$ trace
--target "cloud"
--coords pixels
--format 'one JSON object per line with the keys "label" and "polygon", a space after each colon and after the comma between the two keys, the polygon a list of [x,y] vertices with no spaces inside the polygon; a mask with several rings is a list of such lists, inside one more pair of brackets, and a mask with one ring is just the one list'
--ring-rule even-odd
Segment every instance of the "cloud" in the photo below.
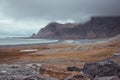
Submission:
{"label": "cloud", "polygon": [[57,21],[62,23],[69,22],[84,22],[90,19],[91,16],[120,16],[120,0],[0,0],[0,31],[4,31],[9,29],[7,28],[11,28],[6,33],[8,32],[14,34],[20,30],[23,32],[18,33],[21,35],[26,34],[24,35],[29,35],[34,32],[36,32],[41,28],[48,24],[46,23]]}
{"label": "cloud", "polygon": [[120,0],[89,0],[91,1],[85,0],[78,0],[80,1],[76,0],[4,0],[4,6],[3,4],[4,8],[3,10],[4,14],[5,14],[11,17],[11,16],[17,19],[36,18],[34,19],[38,18],[39,19],[41,18],[53,20],[60,19],[70,19],[79,20],[80,17],[96,15],[120,15],[120,8],[119,3],[120,5]]}
{"label": "cloud", "polygon": [[50,23],[47,21],[41,20],[43,21],[30,21],[32,20],[26,21],[22,21],[8,20],[0,20],[0,32],[1,30],[0,34],[10,36],[15,35],[13,36],[18,36],[16,35],[21,36],[25,36],[32,35],[33,31],[35,33],[36,31],[37,33],[39,29],[45,26],[45,24],[46,24]]}

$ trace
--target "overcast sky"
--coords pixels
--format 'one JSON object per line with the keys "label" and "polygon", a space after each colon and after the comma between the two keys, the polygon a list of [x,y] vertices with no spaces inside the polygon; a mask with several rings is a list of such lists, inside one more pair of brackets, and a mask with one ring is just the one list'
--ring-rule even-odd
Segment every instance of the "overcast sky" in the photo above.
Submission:
{"label": "overcast sky", "polygon": [[71,22],[83,22],[89,20],[91,16],[120,16],[120,0],[0,0],[0,36],[29,36],[33,33],[36,32],[38,32],[40,28],[44,27],[46,25],[50,22],[58,22],[62,23]]}

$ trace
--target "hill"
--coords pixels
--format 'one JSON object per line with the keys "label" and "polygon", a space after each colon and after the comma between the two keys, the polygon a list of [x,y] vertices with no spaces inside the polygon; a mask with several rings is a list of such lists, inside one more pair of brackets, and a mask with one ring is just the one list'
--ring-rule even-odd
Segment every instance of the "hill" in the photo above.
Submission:
{"label": "hill", "polygon": [[80,23],[69,23],[63,24],[55,22],[49,23],[48,25],[41,29],[40,30],[36,35],[35,33],[30,37],[33,38],[41,38],[56,39],[85,39],[100,38],[104,38],[113,37],[119,34],[120,34],[120,17],[92,17],[90,21],[87,22],[82,24]]}

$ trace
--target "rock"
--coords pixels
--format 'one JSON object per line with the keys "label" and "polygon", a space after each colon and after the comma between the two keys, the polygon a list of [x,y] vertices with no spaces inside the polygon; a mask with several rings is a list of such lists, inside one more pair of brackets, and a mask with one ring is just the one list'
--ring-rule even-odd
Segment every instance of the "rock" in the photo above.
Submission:
{"label": "rock", "polygon": [[79,68],[74,66],[75,67],[67,67],[67,71],[76,71],[80,72],[82,69]]}
{"label": "rock", "polygon": [[120,57],[120,53],[115,53],[114,52],[113,57]]}
{"label": "rock", "polygon": [[13,64],[9,65],[5,64],[1,64],[0,67],[0,80],[44,80],[39,76],[38,72],[33,69],[32,68],[25,65],[21,65]]}
{"label": "rock", "polygon": [[102,61],[95,63],[87,63],[85,64],[83,69],[83,73],[90,76],[91,78],[100,77],[113,76],[119,76],[120,74],[120,66],[113,61],[109,60],[104,60],[106,61]]}
{"label": "rock", "polygon": [[34,32],[31,37],[34,37],[35,39],[36,35]]}
{"label": "rock", "polygon": [[11,65],[5,64],[0,64],[0,80],[57,80],[59,79],[48,77],[43,76],[39,73],[43,73],[39,71],[42,71],[41,68],[42,65],[38,63],[32,63],[30,64],[25,64],[27,65],[20,64],[22,65],[14,64],[9,64]]}
{"label": "rock", "polygon": [[118,41],[120,41],[120,34],[118,34],[118,35],[108,40],[111,42]]}
{"label": "rock", "polygon": [[46,80],[37,76],[31,76],[24,79],[25,80]]}
{"label": "rock", "polygon": [[25,65],[37,71],[38,73],[39,71],[42,66],[41,64],[37,63],[33,63]]}
{"label": "rock", "polygon": [[71,76],[63,80],[90,80],[90,78],[80,75],[74,75],[76,76]]}
{"label": "rock", "polygon": [[46,77],[42,79],[47,80],[59,80],[55,78],[52,78],[48,77],[50,78]]}
{"label": "rock", "polygon": [[120,78],[119,78],[116,76],[110,76],[108,77],[104,77],[96,78],[93,80],[120,80]]}

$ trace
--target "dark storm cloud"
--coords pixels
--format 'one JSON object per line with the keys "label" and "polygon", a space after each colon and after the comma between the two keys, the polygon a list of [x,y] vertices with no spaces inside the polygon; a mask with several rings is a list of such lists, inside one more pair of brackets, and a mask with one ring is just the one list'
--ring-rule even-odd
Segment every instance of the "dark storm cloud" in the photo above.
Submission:
{"label": "dark storm cloud", "polygon": [[64,23],[69,22],[84,22],[90,19],[91,16],[120,16],[120,0],[0,0],[0,36],[4,36],[2,35],[9,36],[19,36],[17,35],[24,36],[29,36],[34,32],[38,32],[40,28],[44,27],[46,25],[50,22],[54,22],[53,21]]}
{"label": "dark storm cloud", "polygon": [[3,13],[10,17],[12,17],[16,19],[40,19],[57,20],[62,20],[71,19],[77,21],[79,21],[81,19],[87,19],[91,16],[119,16],[120,14],[120,8],[119,3],[120,5],[120,0],[0,0],[5,4],[1,7],[3,8],[2,11]]}

